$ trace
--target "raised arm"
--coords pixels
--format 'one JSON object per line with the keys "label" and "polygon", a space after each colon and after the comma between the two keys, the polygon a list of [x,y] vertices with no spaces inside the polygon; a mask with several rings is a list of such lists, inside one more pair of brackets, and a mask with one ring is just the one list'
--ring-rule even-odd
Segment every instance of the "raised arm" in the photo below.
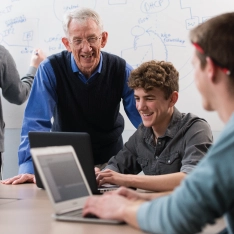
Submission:
{"label": "raised arm", "polygon": [[19,74],[17,70],[15,62],[10,53],[5,48],[1,46],[1,53],[0,57],[2,69],[1,68],[0,81],[0,85],[2,89],[2,94],[6,100],[7,100],[12,103],[20,105],[21,104],[26,101],[30,92],[31,88],[37,68],[40,62],[44,60],[45,56],[42,50],[38,49],[38,56],[37,54],[36,56],[34,51],[31,56],[30,66],[27,73],[24,77],[20,79]]}
{"label": "raised arm", "polygon": [[[38,69],[32,89],[25,111],[22,128],[21,137],[21,143],[19,147],[18,158],[19,156],[19,175],[13,178],[3,181],[3,183],[8,184],[14,184],[26,182],[33,182],[34,172],[31,155],[30,154],[30,147],[28,137],[28,131],[51,131],[51,120],[56,103],[57,98],[55,90],[56,84],[55,76],[54,76],[52,68],[48,60],[46,60],[41,63]],[[31,176],[23,176],[26,174]]]}

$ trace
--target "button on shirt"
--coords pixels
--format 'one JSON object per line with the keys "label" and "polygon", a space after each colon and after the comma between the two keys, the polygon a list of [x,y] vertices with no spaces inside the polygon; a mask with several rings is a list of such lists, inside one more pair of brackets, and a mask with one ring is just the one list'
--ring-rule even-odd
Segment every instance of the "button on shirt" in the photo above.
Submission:
{"label": "button on shirt", "polygon": [[158,175],[179,172],[190,173],[207,152],[212,143],[213,139],[212,133],[210,127],[206,121],[190,113],[187,114],[181,113],[174,107],[174,113],[167,129],[164,135],[159,137],[156,145],[152,128],[146,128],[142,123],[138,128],[136,132],[130,137],[128,142],[124,146],[122,150],[115,156],[110,159],[106,168],[125,174],[137,174],[142,171],[147,175]]}

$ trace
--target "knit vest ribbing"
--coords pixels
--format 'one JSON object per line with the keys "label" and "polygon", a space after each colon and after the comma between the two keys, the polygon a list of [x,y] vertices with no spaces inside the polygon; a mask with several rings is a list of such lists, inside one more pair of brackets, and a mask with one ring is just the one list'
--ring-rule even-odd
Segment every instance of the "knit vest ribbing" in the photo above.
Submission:
{"label": "knit vest ribbing", "polygon": [[99,148],[117,140],[122,133],[124,128],[124,122],[123,118],[119,112],[120,105],[124,84],[126,62],[119,57],[102,51],[103,59],[103,64],[101,73],[89,83],[85,84],[78,78],[78,74],[74,73],[71,68],[71,53],[64,51],[58,54],[50,56],[49,59],[55,73],[57,86],[57,94],[58,100],[54,115],[54,120],[52,129],[53,131],[76,132],[89,132],[91,139],[95,151],[95,145]]}

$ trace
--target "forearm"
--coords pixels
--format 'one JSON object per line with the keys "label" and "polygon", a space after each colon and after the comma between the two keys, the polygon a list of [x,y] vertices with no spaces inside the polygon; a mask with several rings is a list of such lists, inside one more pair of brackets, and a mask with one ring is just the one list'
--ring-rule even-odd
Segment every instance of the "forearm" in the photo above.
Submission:
{"label": "forearm", "polygon": [[11,103],[13,103],[19,105],[26,101],[28,97],[31,87],[31,85],[33,81],[33,75],[35,74],[30,74],[22,80],[20,80],[19,74],[16,67],[15,63],[12,57],[7,50],[6,52],[5,50],[5,54],[4,58],[5,58],[2,62],[3,67],[2,72],[3,72],[3,76],[1,76],[1,81],[2,94],[6,100],[7,100]]}
{"label": "forearm", "polygon": [[17,102],[13,101],[13,103],[17,104],[21,104],[26,101],[28,97],[31,90],[31,89],[33,82],[35,74],[36,74],[37,68],[33,67],[30,66],[25,76],[21,78],[21,82],[19,82],[15,89],[14,94],[15,99],[17,96]]}
{"label": "forearm", "polygon": [[179,173],[175,173],[163,175],[154,175],[150,176],[146,175],[126,175],[125,174],[126,178],[124,186],[129,187],[133,187],[141,189],[159,192],[171,191],[180,184],[183,179],[185,178],[186,174],[182,172],[177,172]]}

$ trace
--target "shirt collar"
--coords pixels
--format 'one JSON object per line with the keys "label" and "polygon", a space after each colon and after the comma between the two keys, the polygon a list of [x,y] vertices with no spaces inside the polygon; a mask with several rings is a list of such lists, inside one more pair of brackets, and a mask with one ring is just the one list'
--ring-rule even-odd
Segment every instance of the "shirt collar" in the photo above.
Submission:
{"label": "shirt collar", "polygon": [[170,122],[165,134],[165,136],[168,136],[172,138],[175,136],[178,131],[179,123],[179,121],[181,121],[183,115],[182,114],[176,107],[174,107],[174,111]]}
{"label": "shirt collar", "polygon": [[[176,107],[174,107],[174,111],[170,122],[166,131],[163,137],[169,136],[167,137],[173,138],[176,133],[177,133],[178,129],[178,123],[181,119],[182,118],[182,114],[180,113]],[[144,131],[143,137],[146,138],[150,139],[153,133],[153,131],[151,127],[144,127],[143,130],[144,128],[143,133]]]}

